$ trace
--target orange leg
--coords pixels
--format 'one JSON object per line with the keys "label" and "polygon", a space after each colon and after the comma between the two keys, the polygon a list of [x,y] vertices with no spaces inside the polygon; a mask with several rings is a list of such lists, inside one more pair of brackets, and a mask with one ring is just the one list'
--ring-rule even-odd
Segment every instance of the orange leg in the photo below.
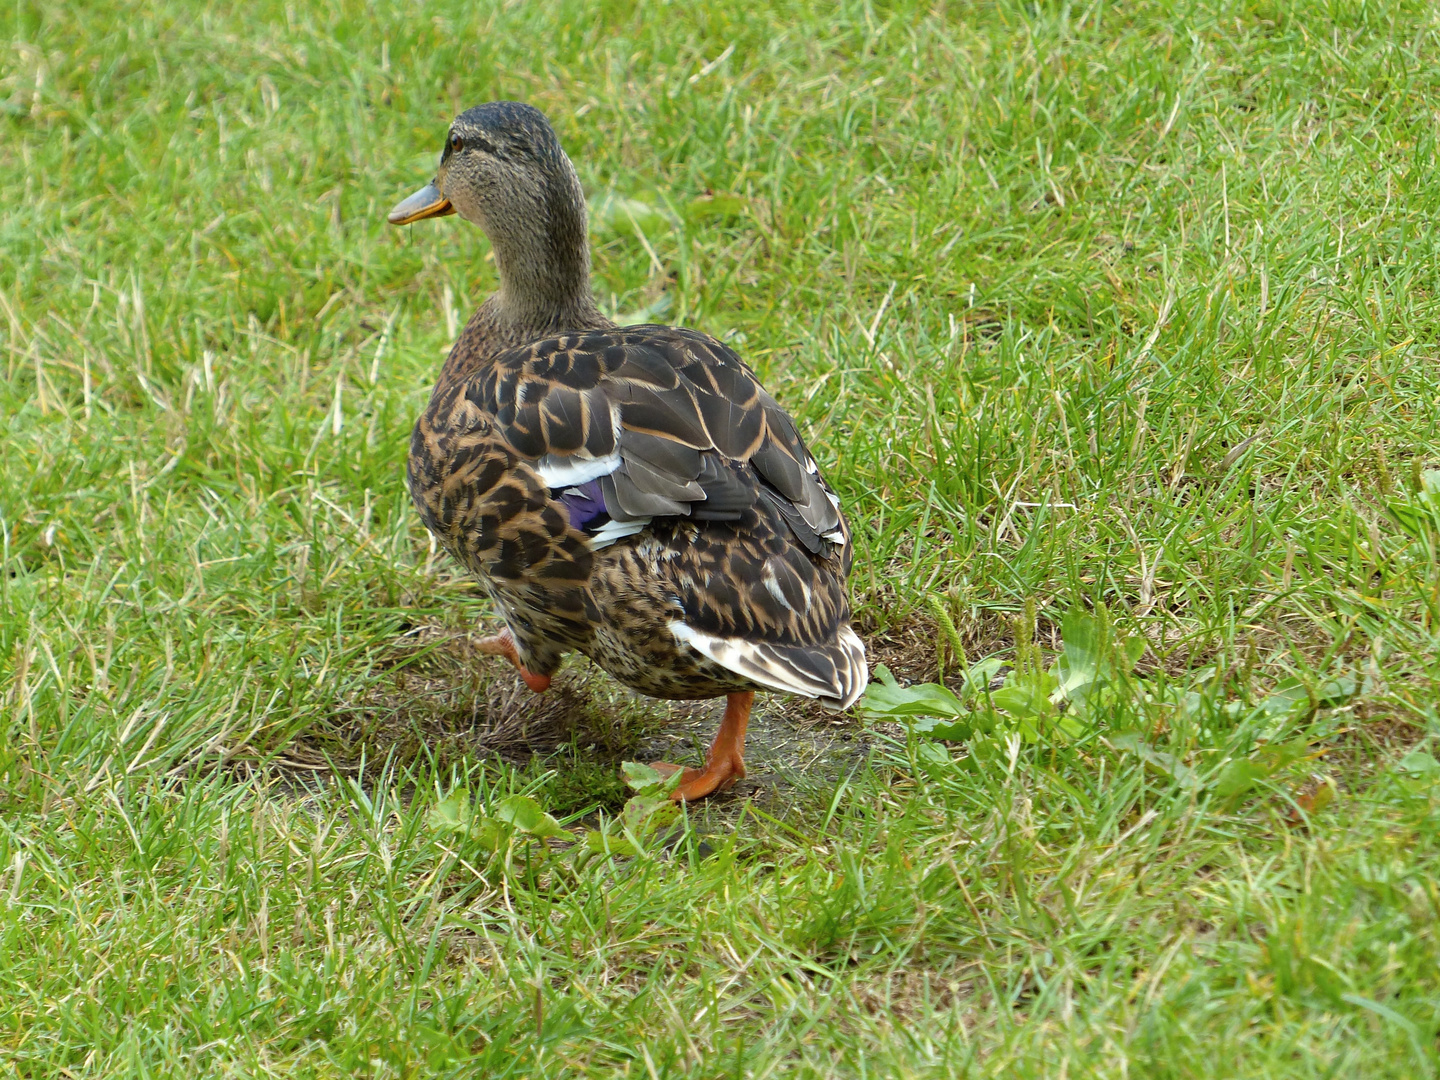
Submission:
{"label": "orange leg", "polygon": [[545,692],[551,685],[551,676],[533,674],[525,669],[518,655],[511,632],[507,627],[498,634],[481,639],[475,643],[477,650],[483,654],[502,656],[510,661],[530,689],[537,693]]}
{"label": "orange leg", "polygon": [[[688,801],[704,797],[727,788],[746,775],[743,760],[744,740],[754,696],[752,691],[729,693],[726,708],[720,727],[709,751],[704,769],[685,768],[679,785],[671,795],[676,801]],[[680,766],[658,761],[651,766],[668,776],[680,770]]]}

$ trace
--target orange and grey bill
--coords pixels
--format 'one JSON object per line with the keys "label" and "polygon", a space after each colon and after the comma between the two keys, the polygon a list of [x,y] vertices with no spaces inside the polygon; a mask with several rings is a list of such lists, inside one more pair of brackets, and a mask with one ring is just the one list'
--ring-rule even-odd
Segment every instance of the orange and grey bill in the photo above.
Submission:
{"label": "orange and grey bill", "polygon": [[451,203],[432,182],[399,203],[389,212],[388,221],[394,225],[404,225],[427,218],[449,215],[456,212]]}

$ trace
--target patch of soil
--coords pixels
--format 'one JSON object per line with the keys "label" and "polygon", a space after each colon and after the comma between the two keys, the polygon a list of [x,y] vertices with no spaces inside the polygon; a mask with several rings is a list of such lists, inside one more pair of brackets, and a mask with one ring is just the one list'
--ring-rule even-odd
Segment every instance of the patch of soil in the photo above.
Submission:
{"label": "patch of soil", "polygon": [[[854,714],[828,712],[811,703],[773,694],[757,694],[746,737],[745,760],[747,776],[726,792],[708,801],[716,806],[749,799],[768,809],[786,805],[800,790],[831,787],[868,759],[873,739]],[[638,745],[635,755],[644,762],[666,760],[681,765],[699,766],[725,711],[723,698],[712,701],[672,703],[669,721]],[[820,713],[820,720],[811,717],[810,710]]]}
{"label": "patch of soil", "polygon": [[392,662],[362,694],[336,712],[331,721],[309,734],[311,739],[346,757],[390,751],[407,760],[427,748],[440,759],[498,757],[515,764],[577,744],[605,754],[625,754],[644,733],[665,721],[664,704],[628,693],[581,657],[571,660],[556,677],[549,692],[532,694],[505,660],[478,652],[476,645],[483,632],[461,632],[435,627],[418,627],[397,643]]}
{"label": "patch of soil", "polygon": [[[663,702],[628,691],[582,656],[571,656],[546,694],[532,694],[507,663],[474,648],[483,631],[462,632],[436,627],[419,627],[398,642],[393,663],[358,697],[330,719],[291,744],[280,764],[305,769],[331,761],[343,769],[364,755],[371,761],[393,755],[404,762],[429,752],[440,762],[497,758],[521,767],[538,760],[564,773],[579,754],[587,768],[608,764],[618,773],[622,760],[669,761],[684,765],[699,765],[719,725],[725,701]],[[782,808],[806,787],[832,785],[868,758],[872,740],[853,713],[837,714],[807,700],[759,693],[746,738],[747,777],[728,791],[705,802],[721,817],[730,817],[749,801]]]}

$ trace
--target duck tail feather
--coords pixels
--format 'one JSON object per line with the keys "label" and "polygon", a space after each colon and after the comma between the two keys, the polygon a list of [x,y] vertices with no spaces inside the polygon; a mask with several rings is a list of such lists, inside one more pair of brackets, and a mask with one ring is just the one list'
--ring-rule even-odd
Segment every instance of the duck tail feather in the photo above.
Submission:
{"label": "duck tail feather", "polygon": [[797,646],[705,634],[676,619],[669,624],[676,637],[719,665],[765,688],[815,699],[829,708],[842,710],[851,706],[868,684],[868,670],[863,642],[850,626],[843,626],[833,642],[815,646]]}

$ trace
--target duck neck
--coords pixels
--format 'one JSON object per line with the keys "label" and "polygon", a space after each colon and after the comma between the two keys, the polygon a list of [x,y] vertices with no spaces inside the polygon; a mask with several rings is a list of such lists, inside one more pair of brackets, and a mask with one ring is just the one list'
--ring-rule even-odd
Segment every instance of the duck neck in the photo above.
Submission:
{"label": "duck neck", "polygon": [[609,325],[594,303],[590,280],[590,261],[585,200],[579,181],[567,159],[544,191],[535,193],[531,211],[506,222],[487,222],[501,287],[494,298],[497,321],[507,324],[524,342],[566,329],[583,329]]}
{"label": "duck neck", "polygon": [[478,372],[500,352],[566,331],[609,328],[615,325],[599,312],[592,295],[585,199],[577,176],[567,158],[544,189],[524,193],[504,217],[481,212],[472,217],[489,237],[499,277],[499,289],[472,316],[448,357],[440,379],[441,384]]}

